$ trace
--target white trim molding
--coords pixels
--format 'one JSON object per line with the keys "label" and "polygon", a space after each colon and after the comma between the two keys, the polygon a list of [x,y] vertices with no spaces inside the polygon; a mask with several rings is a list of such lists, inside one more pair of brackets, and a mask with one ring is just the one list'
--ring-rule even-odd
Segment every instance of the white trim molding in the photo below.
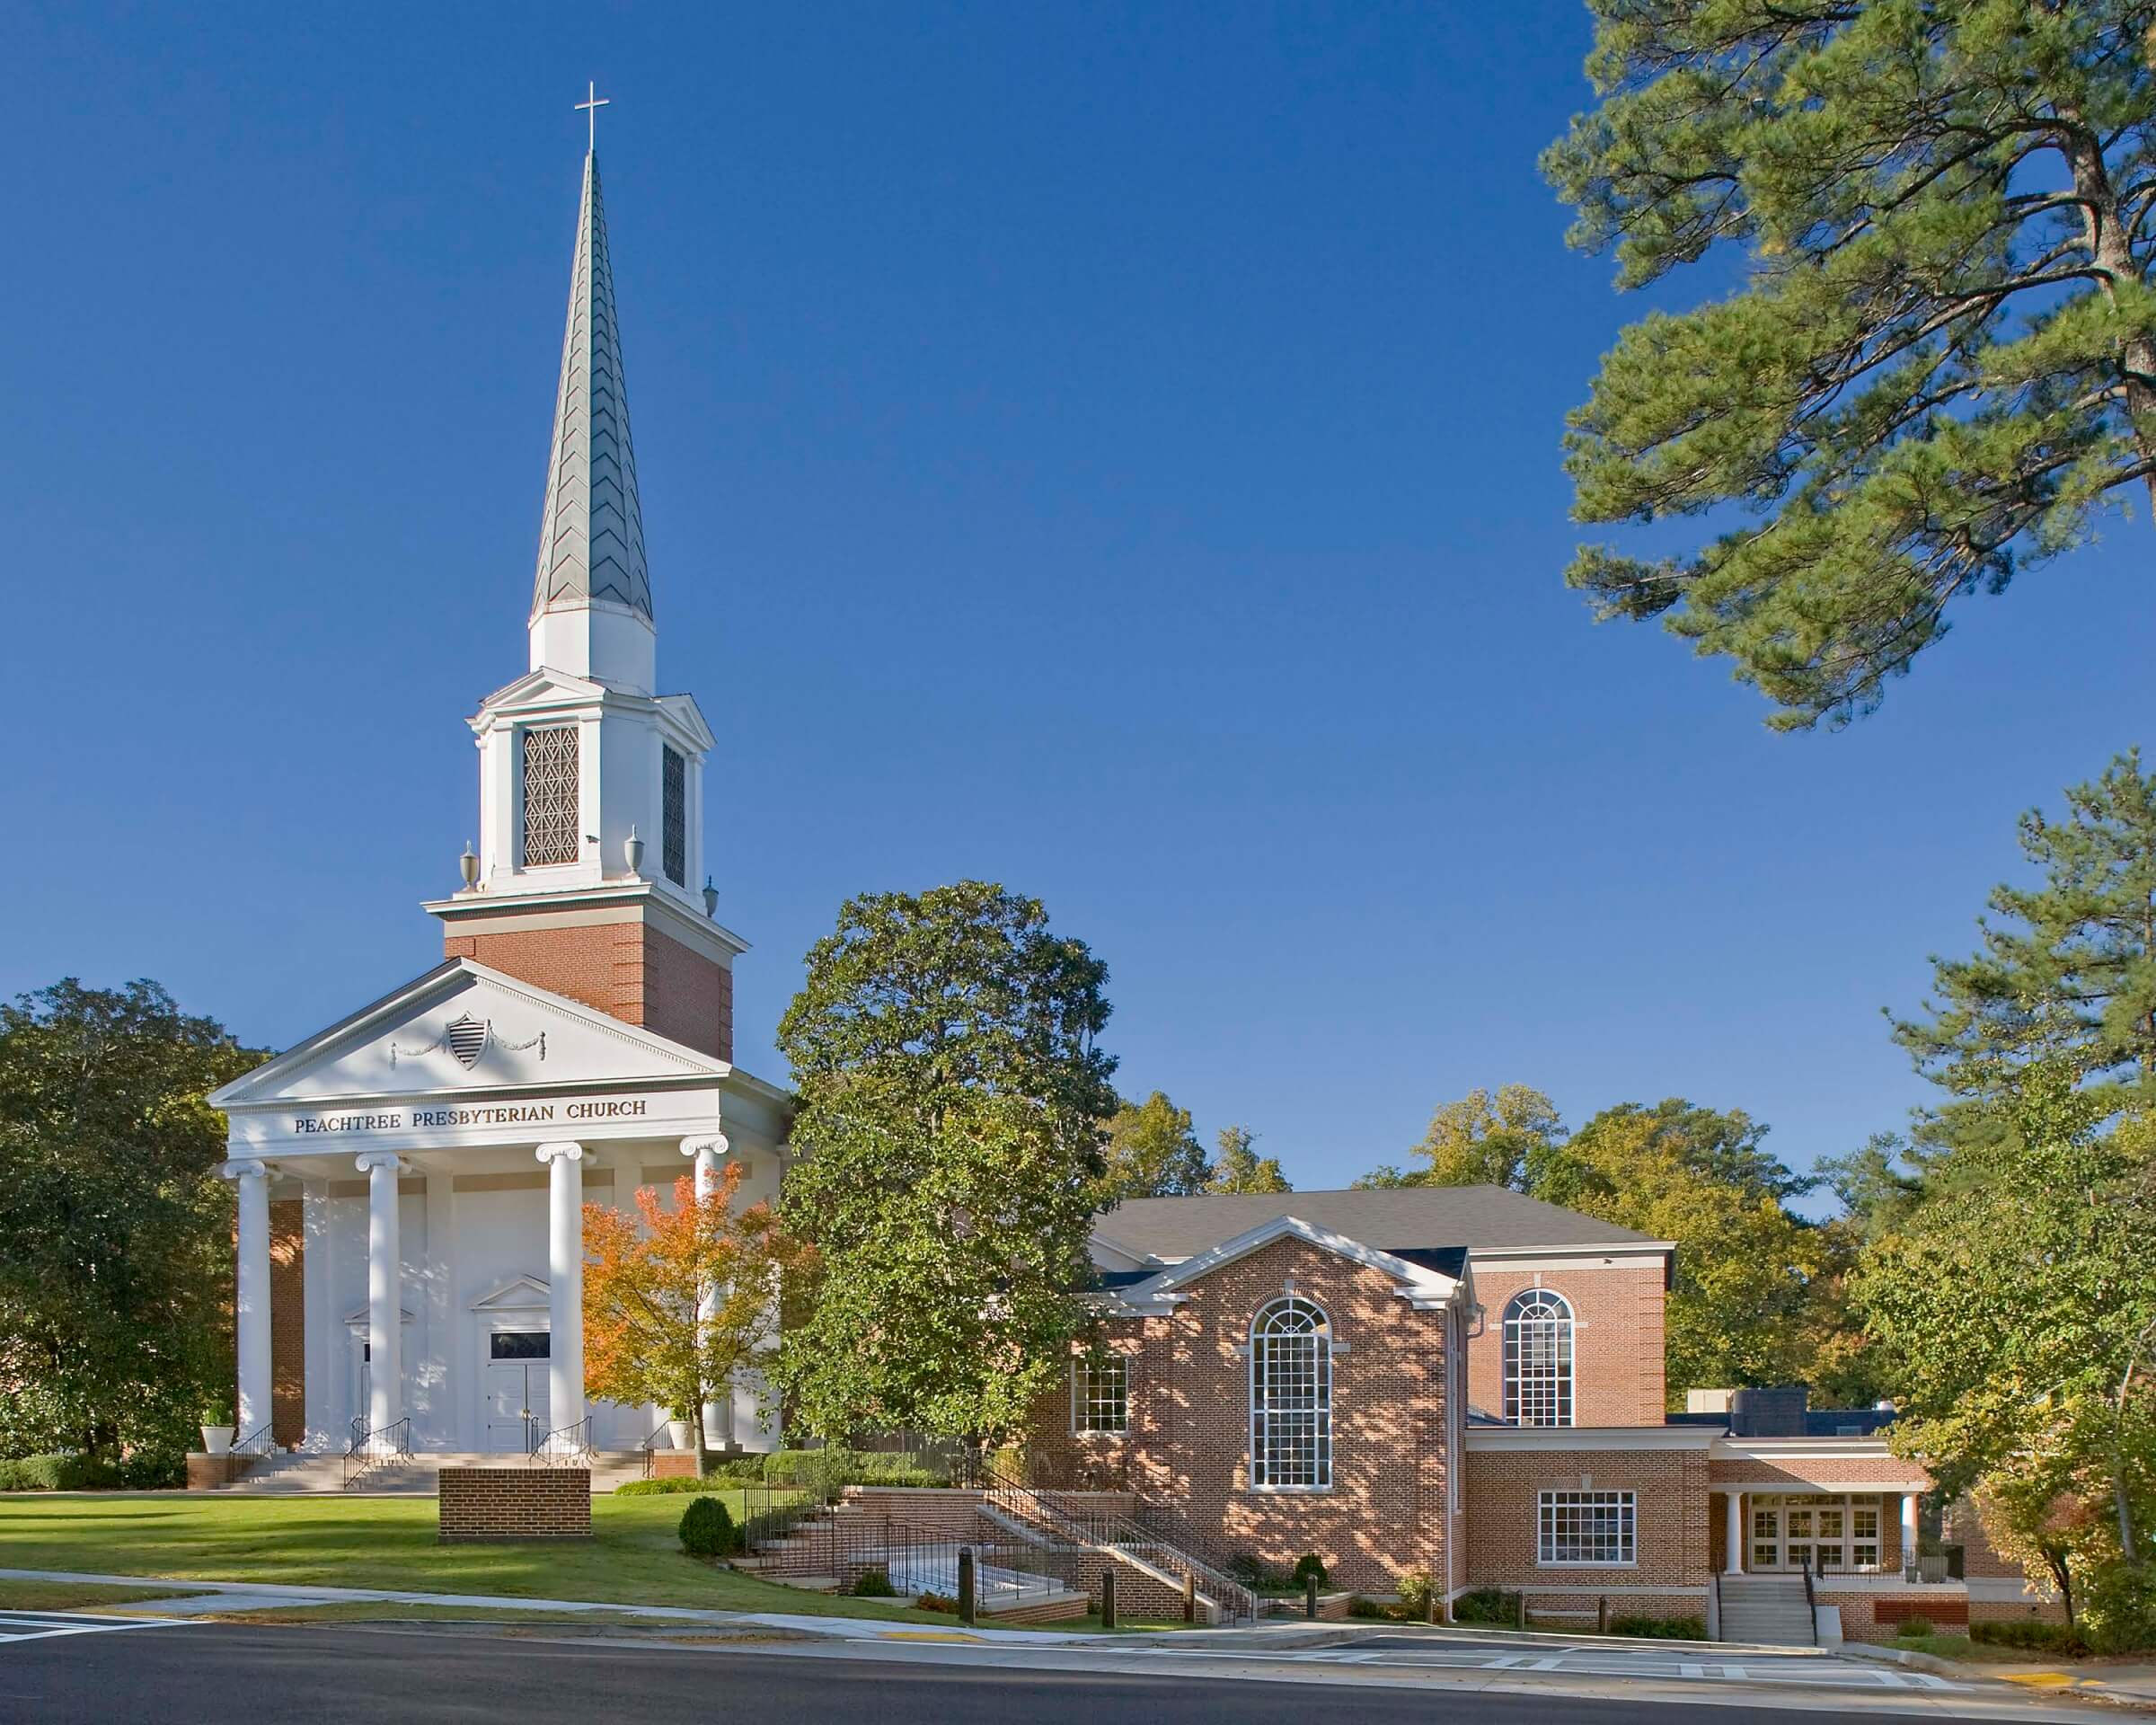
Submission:
{"label": "white trim molding", "polygon": [[1719,1435],[1710,1429],[1679,1427],[1531,1427],[1470,1425],[1465,1433],[1468,1452],[1631,1452],[1667,1450],[1707,1451]]}

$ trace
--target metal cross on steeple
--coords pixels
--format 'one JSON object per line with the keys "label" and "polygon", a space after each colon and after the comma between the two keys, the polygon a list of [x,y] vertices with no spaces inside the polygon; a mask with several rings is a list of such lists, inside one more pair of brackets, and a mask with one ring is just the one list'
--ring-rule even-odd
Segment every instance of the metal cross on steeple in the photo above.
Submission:
{"label": "metal cross on steeple", "polygon": [[599,99],[596,97],[596,83],[588,80],[588,102],[575,105],[578,111],[588,111],[588,151],[596,155],[596,109],[600,106],[610,105],[610,99]]}

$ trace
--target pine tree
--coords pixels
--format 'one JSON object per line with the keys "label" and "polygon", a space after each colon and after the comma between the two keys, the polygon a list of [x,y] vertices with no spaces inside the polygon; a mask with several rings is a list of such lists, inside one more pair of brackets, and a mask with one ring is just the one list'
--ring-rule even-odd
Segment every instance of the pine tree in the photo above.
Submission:
{"label": "pine tree", "polygon": [[[1961,593],[2001,590],[2019,570],[2087,538],[2107,503],[2156,490],[2156,75],[2148,44],[2156,10],[2148,0],[1590,0],[1597,38],[1587,66],[1601,102],[1544,155],[1544,171],[1577,213],[1574,244],[1616,252],[1620,287],[1644,288],[1683,266],[1710,261],[1713,297],[1690,311],[1652,313],[1621,333],[1567,438],[1578,519],[1604,524],[1747,514],[1691,551],[1648,561],[1591,544],[1568,572],[1605,616],[1657,617],[1702,653],[1725,655],[1777,705],[1771,723],[1797,728],[1862,712],[1944,628],[1947,604]],[[1743,255],[1737,291],[1712,261]]]}
{"label": "pine tree", "polygon": [[2098,781],[2068,790],[2064,818],[2053,821],[2037,809],[2022,816],[2019,829],[2022,855],[2044,878],[2034,887],[1999,886],[1989,898],[1993,919],[1980,919],[1982,947],[1966,960],[1933,959],[1933,996],[1919,1018],[1895,1022],[1895,1038],[1952,1097],[1930,1136],[1951,1140],[1991,1134],[1997,1125],[1996,1103],[2030,1062],[2061,1058],[2094,1086],[2106,1112],[2128,1104],[2156,1105],[2156,778],[2143,774],[2135,750],[2116,758]]}

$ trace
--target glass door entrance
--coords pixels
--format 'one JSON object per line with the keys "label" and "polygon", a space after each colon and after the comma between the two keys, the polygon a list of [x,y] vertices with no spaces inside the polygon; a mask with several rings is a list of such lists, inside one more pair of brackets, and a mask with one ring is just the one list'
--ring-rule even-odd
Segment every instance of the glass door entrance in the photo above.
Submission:
{"label": "glass door entrance", "polygon": [[1873,1572],[1878,1570],[1880,1512],[1878,1499],[1825,1494],[1758,1495],[1750,1499],[1751,1548],[1748,1567],[1756,1571]]}

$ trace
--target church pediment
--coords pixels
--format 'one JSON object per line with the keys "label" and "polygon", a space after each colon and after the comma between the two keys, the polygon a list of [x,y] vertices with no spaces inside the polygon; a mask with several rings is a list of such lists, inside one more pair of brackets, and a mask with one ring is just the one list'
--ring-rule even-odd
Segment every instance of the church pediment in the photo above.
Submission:
{"label": "church pediment", "polygon": [[522,1093],[721,1083],[732,1069],[726,1064],[566,998],[460,958],[449,962],[213,1093],[211,1105],[234,1112],[394,1098],[462,1098],[502,1090]]}

